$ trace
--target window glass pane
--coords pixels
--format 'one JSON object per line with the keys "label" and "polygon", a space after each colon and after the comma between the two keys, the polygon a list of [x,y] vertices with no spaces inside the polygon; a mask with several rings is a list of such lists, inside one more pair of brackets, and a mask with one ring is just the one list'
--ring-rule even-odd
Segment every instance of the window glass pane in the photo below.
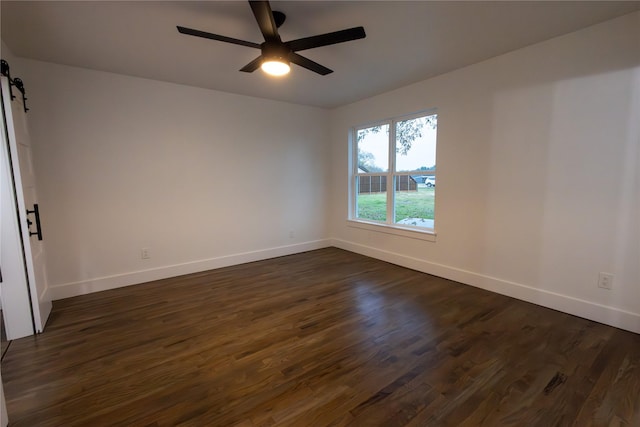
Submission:
{"label": "window glass pane", "polygon": [[387,172],[389,160],[389,147],[388,143],[389,135],[389,125],[386,124],[363,129],[359,129],[356,133],[358,162],[358,173],[364,173]]}
{"label": "window glass pane", "polygon": [[380,221],[386,221],[387,217],[387,177],[380,175],[375,175],[371,176],[356,176],[356,186],[357,190],[356,197],[356,218],[361,219]]}
{"label": "window glass pane", "polygon": [[[399,172],[408,171],[430,171],[429,176],[435,172],[436,160],[437,115],[432,115],[396,122],[396,147],[395,170]],[[424,181],[424,177],[419,180]]]}
{"label": "window glass pane", "polygon": [[423,183],[418,183],[410,174],[399,174],[395,176],[395,217],[394,222],[398,224],[430,228],[434,229],[434,214],[435,186],[430,187]]}

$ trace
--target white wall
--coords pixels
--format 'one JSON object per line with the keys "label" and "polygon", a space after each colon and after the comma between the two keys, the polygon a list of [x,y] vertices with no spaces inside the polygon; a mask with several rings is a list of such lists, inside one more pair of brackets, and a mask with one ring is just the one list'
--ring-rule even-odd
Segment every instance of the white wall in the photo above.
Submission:
{"label": "white wall", "polygon": [[[0,53],[1,59],[3,59],[7,61],[11,67],[16,58],[14,54],[13,53],[4,42],[0,38]],[[20,77],[18,74],[16,77]]]}
{"label": "white wall", "polygon": [[[29,60],[20,59],[18,65],[26,86],[43,225],[48,261],[47,269],[54,299],[232,264],[286,254],[327,245],[325,223],[328,115],[325,110]],[[148,248],[151,258],[141,259],[141,248]]]}
{"label": "white wall", "polygon": [[[640,330],[640,12],[629,15],[338,109],[332,111],[332,197],[330,232],[337,246],[638,332]],[[434,107],[438,107],[438,182],[436,204],[436,243],[349,227],[346,222],[348,194],[348,131],[351,126]],[[599,271],[615,273],[614,290],[603,290],[596,286]]]}

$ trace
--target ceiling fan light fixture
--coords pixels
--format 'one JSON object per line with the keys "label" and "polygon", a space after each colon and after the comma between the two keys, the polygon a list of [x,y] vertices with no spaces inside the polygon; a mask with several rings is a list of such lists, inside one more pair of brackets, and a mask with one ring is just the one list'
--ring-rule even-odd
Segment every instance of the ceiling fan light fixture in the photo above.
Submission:
{"label": "ceiling fan light fixture", "polygon": [[290,67],[289,63],[282,59],[267,59],[263,61],[261,65],[261,69],[266,73],[272,76],[282,76],[288,74],[290,71]]}
{"label": "ceiling fan light fixture", "polygon": [[281,42],[269,41],[261,45],[262,56],[263,60],[261,64],[261,69],[270,76],[284,76],[290,72],[290,63],[289,58],[291,50]]}

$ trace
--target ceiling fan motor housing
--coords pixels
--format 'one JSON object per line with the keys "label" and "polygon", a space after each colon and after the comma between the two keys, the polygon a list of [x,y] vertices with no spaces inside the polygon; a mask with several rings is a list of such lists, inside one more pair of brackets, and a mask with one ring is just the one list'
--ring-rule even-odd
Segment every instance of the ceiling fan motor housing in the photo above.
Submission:
{"label": "ceiling fan motor housing", "polygon": [[262,44],[261,47],[262,56],[265,60],[269,60],[290,63],[290,57],[291,49],[284,44],[280,42],[275,42],[267,41]]}

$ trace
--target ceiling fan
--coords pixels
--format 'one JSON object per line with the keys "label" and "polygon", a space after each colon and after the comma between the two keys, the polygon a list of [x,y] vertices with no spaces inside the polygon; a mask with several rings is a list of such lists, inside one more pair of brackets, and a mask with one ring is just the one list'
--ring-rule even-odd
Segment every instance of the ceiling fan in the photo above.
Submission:
{"label": "ceiling fan", "polygon": [[284,23],[286,16],[283,12],[272,11],[268,1],[249,1],[252,10],[265,41],[260,44],[210,33],[181,26],[177,26],[178,31],[183,34],[215,40],[260,49],[262,54],[239,70],[245,72],[252,72],[260,67],[269,74],[276,75],[283,75],[288,73],[290,69],[290,62],[322,75],[331,74],[332,70],[305,57],[295,52],[345,42],[364,38],[366,35],[363,27],[356,27],[334,32],[283,42],[278,33],[278,28]]}

